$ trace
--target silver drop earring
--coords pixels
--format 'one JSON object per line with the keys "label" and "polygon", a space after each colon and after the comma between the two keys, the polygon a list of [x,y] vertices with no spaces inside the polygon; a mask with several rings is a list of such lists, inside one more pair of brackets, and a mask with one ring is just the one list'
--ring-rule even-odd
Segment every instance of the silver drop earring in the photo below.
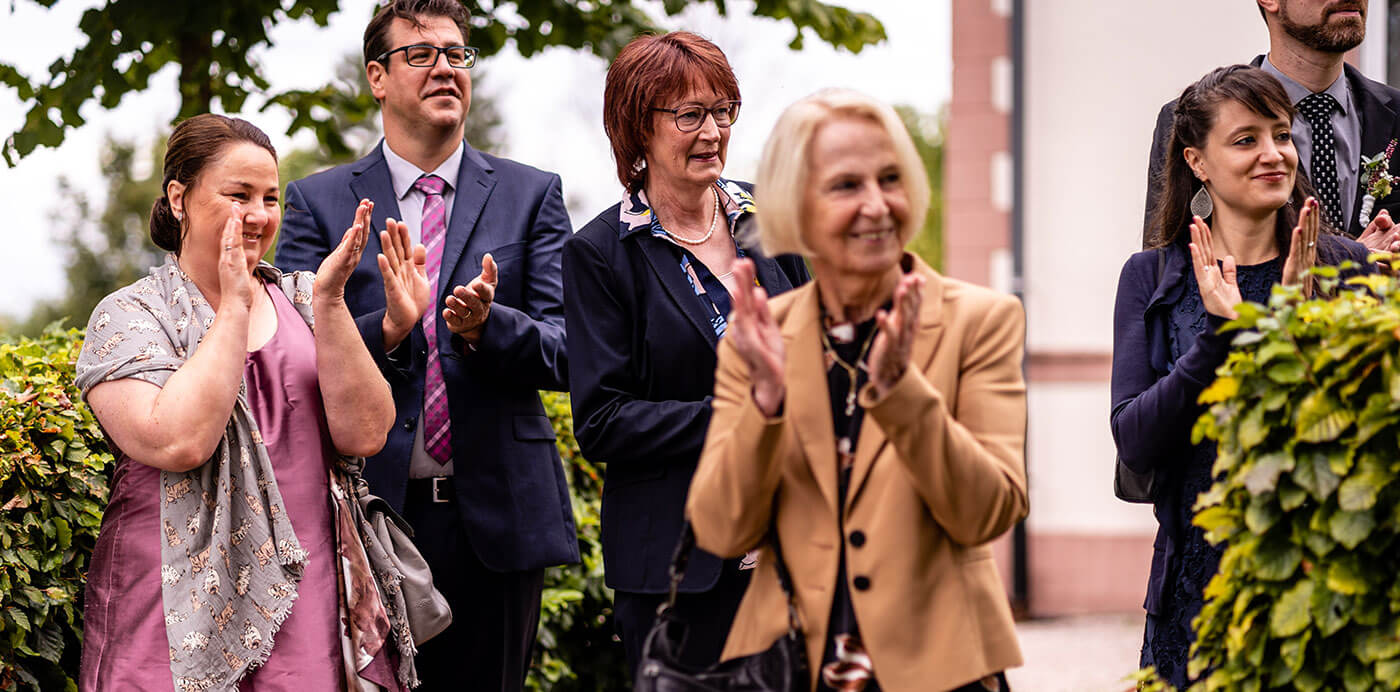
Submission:
{"label": "silver drop earring", "polygon": [[1214,205],[1211,197],[1203,185],[1192,198],[1190,204],[1190,210],[1192,214],[1203,219],[1208,218],[1213,212]]}

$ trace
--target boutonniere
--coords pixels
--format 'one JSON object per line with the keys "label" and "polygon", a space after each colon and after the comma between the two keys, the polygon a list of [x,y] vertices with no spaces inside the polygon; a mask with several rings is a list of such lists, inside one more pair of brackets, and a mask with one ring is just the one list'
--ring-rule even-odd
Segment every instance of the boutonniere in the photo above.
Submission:
{"label": "boutonniere", "polygon": [[1398,141],[1393,138],[1384,151],[1370,157],[1363,157],[1361,163],[1361,178],[1366,181],[1366,193],[1363,198],[1359,217],[1362,227],[1369,225],[1371,212],[1375,201],[1389,195],[1398,178],[1389,174],[1390,160]]}

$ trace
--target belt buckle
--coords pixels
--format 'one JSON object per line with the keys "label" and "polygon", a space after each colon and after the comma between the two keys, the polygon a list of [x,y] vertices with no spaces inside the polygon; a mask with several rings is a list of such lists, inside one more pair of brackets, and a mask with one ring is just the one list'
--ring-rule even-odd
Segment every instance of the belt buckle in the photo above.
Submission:
{"label": "belt buckle", "polygon": [[431,486],[432,490],[431,494],[433,503],[446,503],[450,502],[450,496],[444,496],[441,492],[442,482],[449,478],[445,476],[431,477]]}

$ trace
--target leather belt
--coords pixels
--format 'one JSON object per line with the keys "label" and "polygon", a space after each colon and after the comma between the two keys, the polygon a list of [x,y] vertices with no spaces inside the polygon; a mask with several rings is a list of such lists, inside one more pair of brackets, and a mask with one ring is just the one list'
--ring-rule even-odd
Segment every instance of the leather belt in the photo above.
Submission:
{"label": "leather belt", "polygon": [[442,504],[456,502],[456,496],[452,476],[437,476],[433,477],[410,479],[407,487],[409,499],[413,501],[423,501]]}

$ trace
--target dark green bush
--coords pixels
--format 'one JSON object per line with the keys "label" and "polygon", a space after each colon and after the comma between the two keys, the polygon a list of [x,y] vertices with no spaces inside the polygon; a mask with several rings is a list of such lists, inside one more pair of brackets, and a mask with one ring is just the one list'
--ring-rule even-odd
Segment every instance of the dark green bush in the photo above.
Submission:
{"label": "dark green bush", "polygon": [[[1218,573],[1205,588],[1206,602],[1196,621],[1189,671],[1206,675],[1191,690],[1396,690],[1400,684],[1400,485],[1400,299],[1400,282],[1377,274],[1348,281],[1369,291],[1342,291],[1329,298],[1302,299],[1295,289],[1275,288],[1269,306],[1243,305],[1234,326],[1244,329],[1214,383],[1201,395],[1211,409],[1196,423],[1193,439],[1209,438],[1218,444],[1217,482],[1197,499],[1194,523],[1206,531],[1209,541],[1226,543]],[[1325,295],[1338,283],[1336,268],[1319,268]],[[1143,689],[1166,689],[1145,672]]]}
{"label": "dark green bush", "polygon": [[73,367],[82,344],[80,331],[50,329],[37,339],[26,338],[0,343],[0,486],[0,690],[35,689],[75,691],[82,631],[80,601],[88,559],[93,550],[108,494],[107,473],[113,462],[96,422],[73,386]]}
{"label": "dark green bush", "polygon": [[[108,496],[107,476],[114,461],[95,421],[73,386],[74,365],[83,340],[80,330],[49,330],[36,340],[26,338],[0,343],[0,504],[0,692],[23,689],[76,690],[82,627],[80,601],[88,559],[93,549]],[[580,455],[573,435],[568,394],[544,393],[545,404],[556,430],[569,481],[583,564],[547,569],[537,652],[527,683],[531,690],[625,690],[625,665],[621,645],[613,641],[612,593],[603,585],[599,525],[601,479],[597,470]]]}

